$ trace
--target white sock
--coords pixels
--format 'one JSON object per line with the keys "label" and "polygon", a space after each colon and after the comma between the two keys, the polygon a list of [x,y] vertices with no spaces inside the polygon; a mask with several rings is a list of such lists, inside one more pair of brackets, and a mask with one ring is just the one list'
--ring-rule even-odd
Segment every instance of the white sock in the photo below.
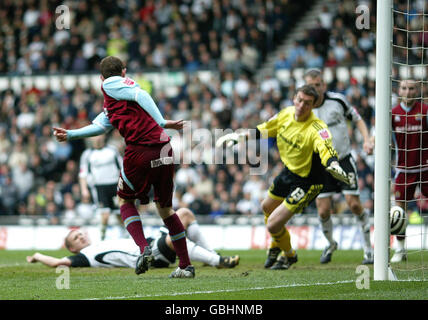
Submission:
{"label": "white sock", "polygon": [[202,233],[199,225],[196,220],[187,227],[186,234],[188,239],[192,241],[199,246],[203,247],[207,250],[213,251],[213,250]]}
{"label": "white sock", "polygon": [[333,237],[333,226],[331,217],[330,216],[326,219],[319,218],[321,224],[322,230],[323,233],[325,237],[329,242],[331,244],[335,243],[334,242]]}
{"label": "white sock", "polygon": [[189,240],[190,239],[186,239],[187,248],[190,260],[205,263],[212,266],[218,266],[220,262],[220,257],[219,255],[200,246],[195,244],[194,242]]}
{"label": "white sock", "polygon": [[397,239],[397,251],[404,251],[405,249],[405,241],[404,239],[402,240]]}
{"label": "white sock", "polygon": [[364,211],[361,215],[357,216],[356,216],[358,224],[360,225],[361,230],[363,237],[364,245],[363,243],[364,248],[364,252],[371,251],[370,227],[369,216],[368,212]]}

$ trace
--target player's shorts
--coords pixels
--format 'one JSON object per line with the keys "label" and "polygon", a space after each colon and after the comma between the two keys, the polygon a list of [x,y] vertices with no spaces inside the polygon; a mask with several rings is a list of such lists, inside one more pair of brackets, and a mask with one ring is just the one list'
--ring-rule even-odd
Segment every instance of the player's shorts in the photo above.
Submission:
{"label": "player's shorts", "polygon": [[325,170],[325,179],[324,186],[321,192],[318,196],[318,198],[324,198],[329,197],[336,193],[342,193],[345,195],[359,195],[358,178],[358,173],[356,163],[351,154],[349,154],[341,160],[339,160],[339,163],[342,168],[347,174],[350,180],[351,184],[349,185],[336,179],[330,174]]}
{"label": "player's shorts", "polygon": [[172,201],[174,185],[173,181],[175,168],[174,165],[172,148],[169,142],[165,144],[147,145],[128,145],[125,150],[123,161],[123,168],[119,180],[117,193],[120,198],[127,199],[139,199],[142,204],[149,204],[149,192],[153,186],[154,201],[159,203],[161,208],[172,207]]}
{"label": "player's shorts", "polygon": [[95,185],[94,189],[94,200],[99,210],[100,209],[109,209],[109,211],[111,211],[117,209],[117,206],[115,202],[115,198],[117,194],[117,184],[113,184],[111,185]]}
{"label": "player's shorts", "polygon": [[170,264],[174,264],[176,260],[176,254],[166,243],[167,233],[162,232],[160,237],[154,238],[149,238],[147,239],[151,247],[154,258],[151,266],[157,268],[167,268]]}
{"label": "player's shorts", "polygon": [[320,192],[323,187],[321,175],[315,173],[321,169],[311,170],[311,174],[307,177],[303,178],[290,171],[286,166],[274,180],[268,192],[269,197],[275,200],[284,200],[284,205],[293,213],[299,213],[313,201]]}
{"label": "player's shorts", "polygon": [[428,196],[428,171],[424,171],[419,173],[410,173],[398,172],[395,177],[395,184],[394,189],[395,195],[395,199],[399,201],[407,201],[415,199],[415,195],[416,187],[420,187],[419,188],[423,196],[427,198]]}

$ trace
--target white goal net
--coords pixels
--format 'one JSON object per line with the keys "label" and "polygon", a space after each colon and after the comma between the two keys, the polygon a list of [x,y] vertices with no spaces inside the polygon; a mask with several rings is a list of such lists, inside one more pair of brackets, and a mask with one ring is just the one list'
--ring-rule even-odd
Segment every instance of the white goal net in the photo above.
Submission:
{"label": "white goal net", "polygon": [[394,0],[392,11],[392,57],[391,82],[392,106],[391,117],[392,121],[391,164],[391,206],[399,205],[407,211],[408,225],[404,234],[390,236],[390,253],[389,266],[399,280],[428,280],[428,141],[428,120],[427,115],[428,105],[428,2],[424,0]]}

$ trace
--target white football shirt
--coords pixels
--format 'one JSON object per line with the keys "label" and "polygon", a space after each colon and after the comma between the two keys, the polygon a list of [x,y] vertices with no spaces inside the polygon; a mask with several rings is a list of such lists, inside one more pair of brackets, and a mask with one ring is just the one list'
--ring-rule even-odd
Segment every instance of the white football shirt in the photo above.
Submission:
{"label": "white football shirt", "polygon": [[120,172],[122,165],[122,158],[117,149],[111,146],[106,146],[100,149],[86,149],[82,154],[80,161],[80,167],[79,178],[88,178],[88,184],[93,185],[107,185],[116,184],[118,181]]}
{"label": "white football shirt", "polygon": [[347,120],[349,120],[355,123],[361,119],[361,117],[356,109],[348,103],[344,95],[328,91],[324,96],[324,100],[321,106],[313,109],[315,115],[326,123],[332,135],[333,145],[337,152],[340,160],[342,159],[351,153],[351,144],[348,131]]}

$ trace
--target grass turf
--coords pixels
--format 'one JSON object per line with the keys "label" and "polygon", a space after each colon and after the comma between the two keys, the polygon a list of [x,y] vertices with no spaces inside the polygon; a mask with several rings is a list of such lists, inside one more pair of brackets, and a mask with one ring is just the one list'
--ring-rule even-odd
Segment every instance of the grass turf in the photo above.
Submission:
{"label": "grass turf", "polygon": [[[428,271],[421,269],[421,254],[409,255],[409,261],[395,266],[400,281],[373,281],[373,266],[369,266],[370,278],[368,289],[357,289],[357,278],[363,275],[355,270],[362,260],[362,251],[356,250],[343,251],[339,250],[334,253],[332,262],[323,266],[319,262],[320,250],[299,250],[299,261],[288,270],[267,270],[263,268],[266,250],[224,251],[220,254],[227,255],[238,254],[242,257],[239,266],[233,269],[218,269],[204,266],[196,262],[196,279],[169,279],[168,276],[174,268],[158,269],[151,269],[146,273],[136,277],[133,269],[123,268],[108,269],[94,268],[73,268],[69,270],[69,289],[58,289],[56,285],[66,273],[40,264],[30,264],[25,261],[25,257],[34,252],[26,251],[0,251],[0,300],[113,300],[289,300],[428,300]],[[69,255],[65,250],[40,252],[58,257]],[[424,260],[426,265],[428,259],[425,252]]]}

